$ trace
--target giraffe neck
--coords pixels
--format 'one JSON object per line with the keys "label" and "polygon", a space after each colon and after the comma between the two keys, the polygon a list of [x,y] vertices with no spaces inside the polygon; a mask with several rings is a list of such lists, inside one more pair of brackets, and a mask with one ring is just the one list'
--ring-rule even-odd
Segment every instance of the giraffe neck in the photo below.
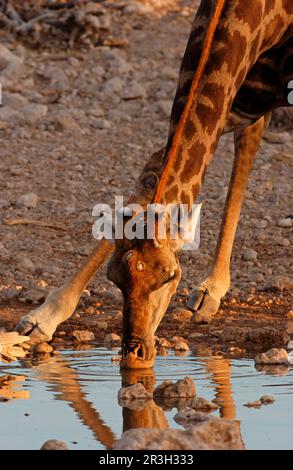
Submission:
{"label": "giraffe neck", "polygon": [[[191,206],[199,191],[208,165],[224,128],[226,119],[231,109],[234,99],[248,72],[262,53],[277,45],[293,20],[293,6],[286,0],[231,0],[227,0],[213,40],[207,64],[202,77],[200,89],[195,102],[189,111],[180,143],[168,172],[161,198],[159,202],[163,204],[174,203],[183,203]],[[203,0],[196,15],[182,64],[177,91],[172,110],[169,136],[164,164],[168,163],[168,154],[177,125],[186,103],[195,71],[199,63],[202,51],[206,29],[209,23],[215,0]]]}

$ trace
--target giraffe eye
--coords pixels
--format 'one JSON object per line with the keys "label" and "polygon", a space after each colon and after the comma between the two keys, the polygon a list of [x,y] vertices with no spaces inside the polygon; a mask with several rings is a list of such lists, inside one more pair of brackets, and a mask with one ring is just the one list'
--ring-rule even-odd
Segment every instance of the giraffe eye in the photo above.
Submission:
{"label": "giraffe eye", "polygon": [[137,270],[139,271],[143,271],[145,266],[144,267],[144,263],[140,261],[138,261],[137,264]]}

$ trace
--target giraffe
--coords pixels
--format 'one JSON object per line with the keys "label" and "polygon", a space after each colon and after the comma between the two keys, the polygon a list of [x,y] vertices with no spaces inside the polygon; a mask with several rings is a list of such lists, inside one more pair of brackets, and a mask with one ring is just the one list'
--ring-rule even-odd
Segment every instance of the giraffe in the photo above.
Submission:
{"label": "giraffe", "polygon": [[[194,323],[211,321],[230,285],[230,261],[233,244],[250,169],[261,142],[262,136],[269,122],[271,113],[275,108],[287,106],[288,84],[293,78],[292,60],[293,42],[293,4],[291,0],[202,0],[195,16],[180,70],[178,85],[171,114],[169,133],[166,148],[153,155],[143,170],[130,201],[145,204],[152,202],[186,204],[190,206],[195,201],[204,180],[205,174],[222,133],[235,132],[235,158],[216,252],[209,276],[191,294],[185,307],[192,311]],[[143,368],[152,366],[155,358],[154,334],[179,283],[181,272],[178,254],[184,242],[183,236],[175,242],[168,237],[158,243],[153,240],[116,240],[114,249],[109,241],[102,239],[82,267],[66,284],[49,295],[44,305],[24,317],[17,326],[19,332],[30,335],[35,341],[50,339],[58,325],[73,313],[81,293],[101,264],[112,253],[108,266],[108,277],[121,289],[124,299],[121,368]]]}

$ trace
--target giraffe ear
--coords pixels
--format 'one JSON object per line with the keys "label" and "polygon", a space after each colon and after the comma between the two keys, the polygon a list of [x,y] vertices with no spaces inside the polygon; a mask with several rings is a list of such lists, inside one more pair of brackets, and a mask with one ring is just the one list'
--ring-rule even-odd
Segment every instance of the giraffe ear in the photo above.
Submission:
{"label": "giraffe ear", "polygon": [[194,204],[191,209],[187,214],[180,217],[180,221],[178,227],[178,236],[170,240],[172,249],[175,251],[184,250],[195,250],[199,247],[200,239],[200,218],[201,204]]}

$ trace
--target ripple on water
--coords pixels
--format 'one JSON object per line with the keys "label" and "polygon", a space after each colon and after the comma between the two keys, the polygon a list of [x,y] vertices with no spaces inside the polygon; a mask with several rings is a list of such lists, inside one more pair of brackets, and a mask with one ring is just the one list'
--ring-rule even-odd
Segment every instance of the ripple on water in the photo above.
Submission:
{"label": "ripple on water", "polygon": [[[177,408],[163,410],[153,403],[142,411],[124,410],[117,404],[117,393],[121,385],[121,377],[118,364],[111,362],[111,357],[117,353],[118,349],[95,348],[91,350],[81,351],[64,351],[46,361],[25,359],[8,365],[0,365],[0,377],[6,374],[17,376],[25,376],[25,382],[14,381],[11,385],[12,392],[17,391],[20,397],[24,389],[27,399],[14,399],[6,403],[0,403],[0,449],[38,449],[46,439],[54,438],[66,441],[71,449],[100,449],[111,447],[115,439],[121,435],[123,428],[136,427],[146,420],[155,419],[156,426],[180,428],[173,419]],[[227,418],[240,420],[243,438],[247,448],[263,449],[268,448],[289,449],[293,444],[292,432],[293,412],[293,369],[281,367],[256,369],[252,359],[235,359],[231,360],[220,357],[197,357],[190,353],[180,357],[170,352],[169,356],[157,356],[154,370],[124,373],[123,382],[132,383],[139,380],[151,389],[165,380],[177,380],[189,375],[194,379],[198,394],[210,400],[216,397],[221,400],[222,405],[219,414]],[[245,402],[254,401],[264,394],[275,395],[276,401],[272,406],[264,406],[257,410],[244,407]],[[78,445],[72,445],[72,441],[77,441]]]}

